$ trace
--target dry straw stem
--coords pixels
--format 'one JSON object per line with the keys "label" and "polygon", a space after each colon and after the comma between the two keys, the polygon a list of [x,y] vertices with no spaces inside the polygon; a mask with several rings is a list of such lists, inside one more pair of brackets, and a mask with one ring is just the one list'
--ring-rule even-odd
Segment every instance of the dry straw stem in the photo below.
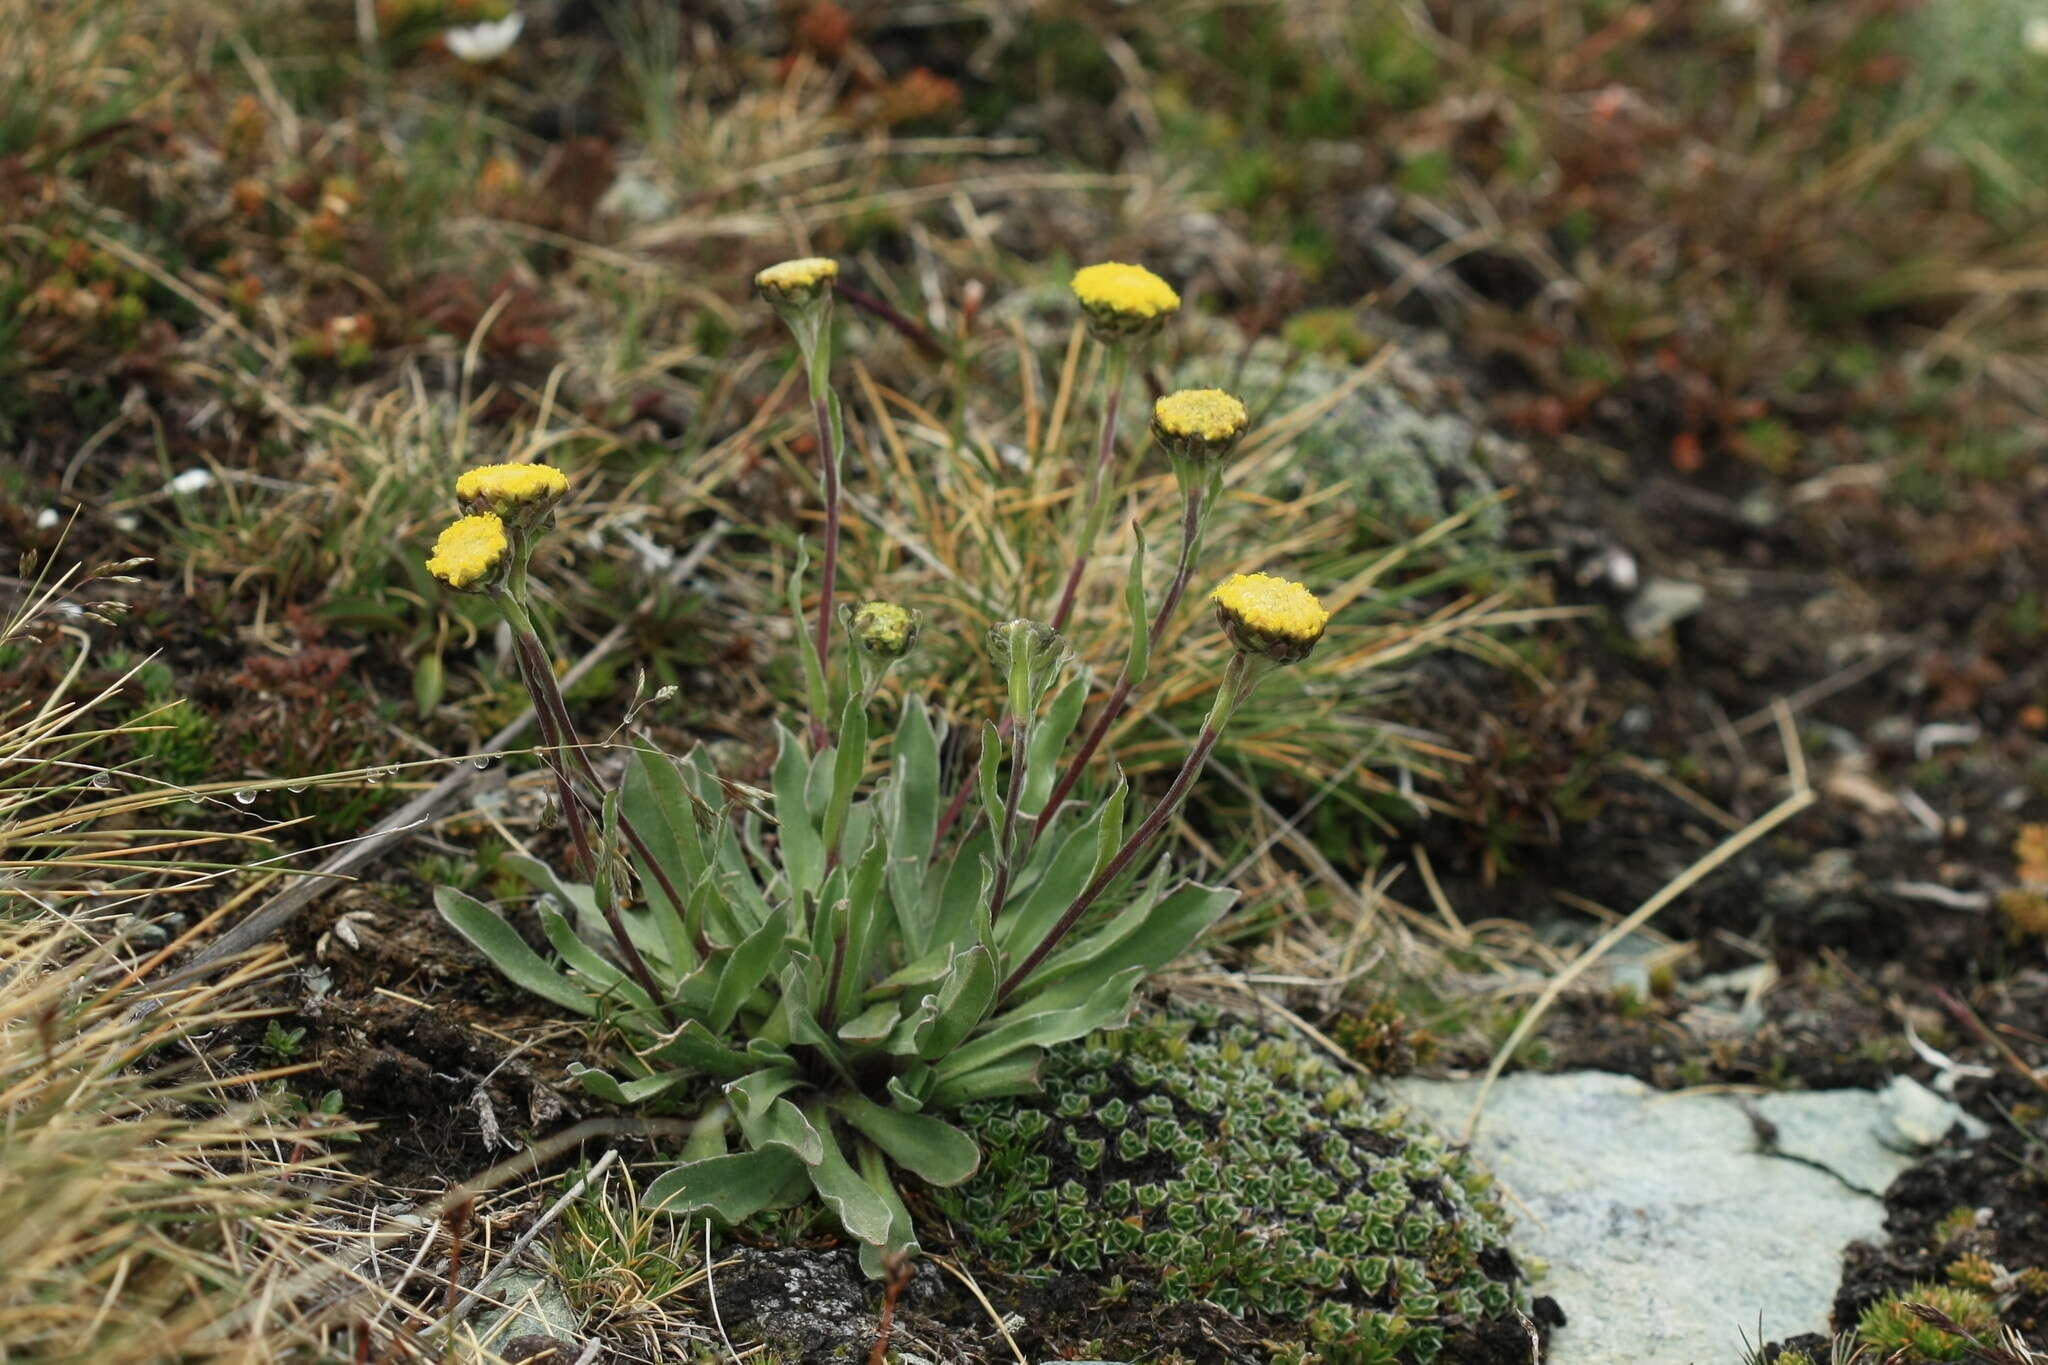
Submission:
{"label": "dry straw stem", "polygon": [[[283,1117],[260,1087],[281,1071],[221,1078],[191,1040],[266,1013],[252,1004],[252,989],[274,980],[284,962],[275,951],[239,963],[221,981],[174,994],[150,1020],[133,1017],[126,993],[102,984],[117,953],[86,926],[47,914],[0,927],[0,1150],[0,1359],[89,1360],[98,1365],[141,1365],[174,1357],[201,1363],[275,1359],[312,1343],[300,1318],[272,1295],[279,1281],[314,1257],[317,1228],[306,1201],[346,1190],[318,1146],[331,1132]],[[273,1305],[244,1332],[207,1342],[202,1336],[227,1308],[252,1299]]]}
{"label": "dry straw stem", "polygon": [[1514,1054],[1561,994],[1603,956],[1698,882],[1809,805],[1816,799],[1809,782],[1805,759],[1789,708],[1781,700],[1777,706],[1778,724],[1788,766],[1791,791],[1783,800],[1738,832],[1731,835],[1674,878],[1554,976],[1496,1052],[1486,1072],[1459,1140],[1469,1144],[1476,1131],[1492,1087]]}

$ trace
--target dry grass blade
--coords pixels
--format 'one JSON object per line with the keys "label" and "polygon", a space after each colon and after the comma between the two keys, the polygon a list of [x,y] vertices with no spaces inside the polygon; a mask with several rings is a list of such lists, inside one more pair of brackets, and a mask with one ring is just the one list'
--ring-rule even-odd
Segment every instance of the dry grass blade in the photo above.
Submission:
{"label": "dry grass blade", "polygon": [[1538,998],[1526,1011],[1492,1058],[1460,1138],[1470,1143],[1492,1087],[1521,1044],[1530,1036],[1539,1021],[1569,986],[1611,950],[1695,884],[1812,803],[1816,799],[1808,780],[1803,752],[1788,709],[1781,703],[1778,709],[1780,729],[1790,772],[1791,792],[1773,808],[1727,838],[1669,882],[1549,980]]}
{"label": "dry grass blade", "polygon": [[113,1365],[179,1358],[219,1361],[274,1358],[307,1338],[281,1303],[234,1337],[203,1344],[201,1334],[233,1304],[264,1298],[311,1254],[304,1205],[315,1188],[338,1189],[318,1145],[337,1130],[292,1115],[297,1106],[253,1076],[218,1077],[192,1040],[251,1017],[250,987],[276,972],[277,956],[247,963],[221,982],[177,994],[151,1019],[133,1018],[123,992],[97,985],[115,952],[78,926],[51,916],[0,926],[0,1103],[0,1320],[0,1359],[87,1360]]}

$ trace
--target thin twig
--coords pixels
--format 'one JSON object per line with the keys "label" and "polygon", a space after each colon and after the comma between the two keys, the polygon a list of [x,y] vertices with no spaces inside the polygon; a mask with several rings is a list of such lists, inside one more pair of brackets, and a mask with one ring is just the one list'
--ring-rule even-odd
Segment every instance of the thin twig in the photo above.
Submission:
{"label": "thin twig", "polygon": [[492,1285],[509,1269],[532,1242],[566,1210],[568,1206],[617,1161],[620,1152],[616,1147],[607,1151],[590,1170],[533,1222],[448,1315],[433,1327],[451,1329],[461,1323],[476,1306]]}

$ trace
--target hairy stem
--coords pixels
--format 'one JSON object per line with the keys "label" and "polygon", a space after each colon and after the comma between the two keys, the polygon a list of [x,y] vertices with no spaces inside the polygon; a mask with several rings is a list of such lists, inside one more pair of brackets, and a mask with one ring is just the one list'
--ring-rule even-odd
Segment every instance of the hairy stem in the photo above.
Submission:
{"label": "hairy stem", "polygon": [[991,925],[999,920],[1008,894],[1014,863],[1013,855],[1014,829],[1017,809],[1021,799],[1030,729],[1028,723],[1017,727],[1012,753],[1009,787],[996,847],[997,861],[990,902]]}
{"label": "hairy stem", "polygon": [[[556,775],[566,819],[593,881],[597,878],[599,854],[592,847],[586,818],[568,767],[572,761],[579,765],[595,790],[603,792],[593,766],[574,735],[565,704],[524,606],[500,593],[498,602],[511,622],[522,674],[539,718],[543,718],[543,739],[551,748],[550,764]],[[678,1024],[663,992],[623,924],[614,897],[601,897],[601,911],[625,965],[671,1029]],[[647,867],[659,869],[635,833],[627,833]]]}
{"label": "hairy stem", "polygon": [[[1190,482],[1183,485],[1184,504],[1181,545],[1175,575],[1149,626],[1150,648],[1158,649],[1165,627],[1179,606],[1190,578],[1201,535],[1204,499],[1202,486]],[[1126,666],[1088,733],[1037,818],[1033,835],[1042,834],[1106,737],[1134,687]]]}
{"label": "hairy stem", "polygon": [[1108,471],[1114,457],[1116,430],[1129,362],[1129,351],[1124,343],[1109,344],[1105,368],[1107,387],[1096,451],[1090,474],[1089,489],[1083,505],[1073,559],[1051,622],[1054,631],[1063,631],[1073,611],[1080,583],[1086,569],[1094,542],[1101,533]]}
{"label": "hairy stem", "polygon": [[996,996],[998,1006],[1016,990],[1068,934],[1111,884],[1115,882],[1162,830],[1181,804],[1201,771],[1236,706],[1256,679],[1247,655],[1238,652],[1232,656],[1209,716],[1182,766],[1165,795],[1107,863],[1078,894],[1044,938],[1004,980]]}

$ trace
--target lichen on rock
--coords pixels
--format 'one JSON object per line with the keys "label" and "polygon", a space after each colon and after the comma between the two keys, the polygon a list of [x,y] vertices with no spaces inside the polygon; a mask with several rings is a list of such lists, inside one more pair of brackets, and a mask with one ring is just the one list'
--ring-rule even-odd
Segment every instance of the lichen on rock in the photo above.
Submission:
{"label": "lichen on rock", "polygon": [[1519,1272],[1505,1245],[1505,1217],[1490,1178],[1466,1157],[1367,1096],[1357,1082],[1303,1044],[1211,1011],[1171,1016],[1057,1051],[1047,1059],[1042,1097],[970,1105],[961,1115],[985,1146],[985,1168],[970,1184],[935,1196],[969,1241],[1000,1266],[1015,1273],[1070,1272],[1152,1286],[1164,1303],[1203,1301],[1256,1325],[1267,1338],[1303,1343],[1332,1365],[1491,1357],[1473,1347],[1511,1338],[1526,1353],[1526,1336],[1516,1317]]}

